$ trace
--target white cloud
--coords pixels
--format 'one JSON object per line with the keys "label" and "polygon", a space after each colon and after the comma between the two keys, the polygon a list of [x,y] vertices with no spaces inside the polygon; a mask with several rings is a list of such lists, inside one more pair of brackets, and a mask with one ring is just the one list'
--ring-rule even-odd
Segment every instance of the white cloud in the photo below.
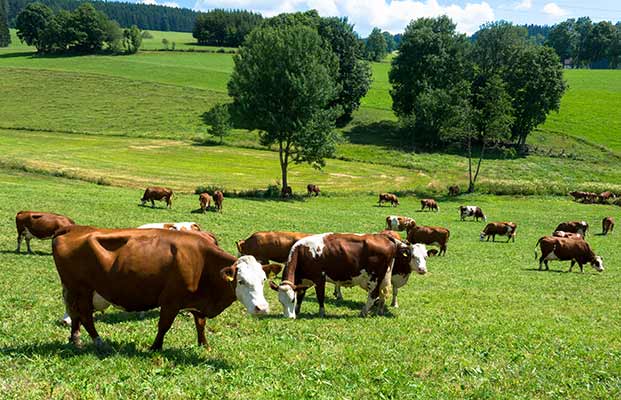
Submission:
{"label": "white cloud", "polygon": [[558,4],[552,3],[549,3],[545,4],[542,10],[544,13],[552,17],[559,18],[566,16],[569,14],[568,12],[557,5]]}
{"label": "white cloud", "polygon": [[516,4],[515,7],[516,10],[528,10],[532,8],[533,4],[533,0],[522,0],[522,1]]}
{"label": "white cloud", "polygon": [[252,10],[261,13],[265,16],[272,16],[280,13],[302,10],[317,9],[321,16],[347,16],[350,22],[355,24],[356,29],[362,36],[366,36],[374,26],[393,33],[403,32],[411,20],[423,17],[434,17],[447,14],[456,24],[459,31],[470,34],[474,33],[481,24],[494,20],[495,16],[492,8],[485,0],[478,0],[481,2],[467,3],[464,7],[457,4],[447,5],[440,5],[437,0],[196,0],[194,8],[198,10],[207,10],[215,8],[224,8],[231,9],[240,8]]}
{"label": "white cloud", "polygon": [[175,2],[163,2],[159,3],[155,0],[141,0],[140,3],[150,5],[158,5],[165,6],[169,7],[180,8],[179,4]]}

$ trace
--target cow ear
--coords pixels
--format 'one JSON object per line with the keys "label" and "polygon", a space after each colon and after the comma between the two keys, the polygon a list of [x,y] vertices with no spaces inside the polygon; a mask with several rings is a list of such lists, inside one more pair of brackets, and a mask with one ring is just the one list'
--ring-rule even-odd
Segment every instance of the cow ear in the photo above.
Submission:
{"label": "cow ear", "polygon": [[230,282],[234,281],[237,269],[236,265],[232,265],[234,266],[229,266],[222,269],[221,268],[220,275],[223,280]]}
{"label": "cow ear", "polygon": [[263,265],[262,267],[264,271],[268,277],[268,279],[272,279],[282,270],[282,266],[278,264],[271,264],[267,265]]}

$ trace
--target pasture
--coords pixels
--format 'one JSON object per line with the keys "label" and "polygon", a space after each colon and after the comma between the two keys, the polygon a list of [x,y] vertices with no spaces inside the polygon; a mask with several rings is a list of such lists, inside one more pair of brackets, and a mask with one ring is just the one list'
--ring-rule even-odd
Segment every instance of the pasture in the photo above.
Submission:
{"label": "pasture", "polygon": [[[519,198],[475,196],[440,202],[440,213],[418,212],[419,204],[415,197],[405,197],[397,209],[376,206],[376,196],[355,194],[286,202],[225,198],[224,213],[192,214],[198,206],[197,195],[177,195],[173,209],[139,207],[140,189],[104,187],[77,181],[5,171],[0,174],[0,189],[4,193],[0,211],[0,263],[4,279],[0,280],[0,379],[5,397],[172,398],[203,397],[254,398],[454,398],[473,397],[496,398],[613,398],[621,395],[620,255],[616,252],[618,232],[609,237],[591,236],[588,241],[605,260],[606,272],[599,274],[587,266],[584,274],[562,272],[569,266],[552,263],[552,272],[539,272],[532,251],[537,238],[550,232],[560,220],[586,219],[596,233],[603,215],[618,215],[616,207],[575,204],[564,198],[536,197]],[[147,351],[156,333],[157,311],[148,312],[144,319],[114,309],[96,317],[97,328],[112,349],[99,353],[87,337],[82,351],[67,345],[68,329],[57,324],[63,310],[60,287],[50,251],[50,242],[32,241],[36,255],[15,254],[14,214],[21,209],[51,210],[74,217],[78,223],[110,227],[137,226],[147,222],[193,220],[217,234],[226,251],[234,251],[234,241],[262,229],[311,231],[373,232],[382,229],[385,216],[393,212],[414,217],[419,223],[445,226],[452,230],[446,257],[429,258],[427,276],[413,276],[400,293],[400,309],[391,309],[388,316],[357,317],[366,297],[360,288],[344,290],[345,301],[337,303],[328,296],[325,319],[318,318],[314,293],[310,290],[298,320],[285,320],[275,293],[266,288],[271,314],[259,319],[249,317],[238,302],[208,324],[211,352],[196,346],[193,322],[189,315],[180,315],[167,336],[162,353]],[[516,244],[478,242],[478,234],[484,223],[459,222],[457,206],[464,203],[480,204],[491,220],[511,220],[519,224]]]}

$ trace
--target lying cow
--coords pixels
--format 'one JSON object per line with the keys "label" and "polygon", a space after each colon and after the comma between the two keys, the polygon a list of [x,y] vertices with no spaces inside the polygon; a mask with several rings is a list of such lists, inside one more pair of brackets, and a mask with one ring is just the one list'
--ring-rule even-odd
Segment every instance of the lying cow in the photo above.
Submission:
{"label": "lying cow", "polygon": [[495,242],[496,235],[503,236],[507,236],[507,243],[511,240],[515,243],[515,238],[517,226],[515,223],[509,222],[492,222],[487,224],[483,230],[480,235],[480,241],[487,239],[488,242],[491,235],[492,241]]}
{"label": "lying cow", "polygon": [[21,211],[16,214],[15,220],[17,231],[17,245],[16,252],[20,254],[22,241],[25,237],[27,248],[27,253],[32,254],[30,242],[32,238],[37,238],[42,240],[52,238],[54,232],[60,228],[73,225],[75,221],[65,216],[51,213],[30,211]]}
{"label": "lying cow", "polygon": [[283,279],[280,285],[270,282],[270,286],[277,291],[286,317],[295,318],[299,312],[307,289],[314,285],[319,305],[319,316],[325,316],[324,302],[326,281],[336,283],[342,286],[360,286],[368,291],[368,299],[361,312],[361,316],[366,316],[374,304],[378,303],[378,314],[383,312],[385,299],[390,293],[392,267],[397,257],[406,259],[412,270],[426,271],[425,255],[419,247],[404,244],[384,234],[342,234],[327,233],[305,237],[294,244],[291,250],[287,264],[283,272]]}
{"label": "lying cow", "polygon": [[151,202],[153,209],[155,206],[154,200],[165,201],[168,208],[172,208],[172,202],[173,192],[171,189],[160,187],[148,187],[145,191],[141,200],[141,205],[145,206],[144,205],[147,201]]}
{"label": "lying cow", "polygon": [[556,227],[555,231],[562,231],[566,232],[577,233],[585,237],[589,226],[587,222],[583,221],[572,221],[566,222],[561,223]]}
{"label": "lying cow", "polygon": [[487,221],[486,217],[480,207],[476,206],[460,206],[459,208],[460,214],[460,218],[463,222],[464,221],[466,217],[472,217],[477,221],[482,218],[485,222]]}
{"label": "lying cow", "polygon": [[222,212],[223,203],[224,197],[224,195],[222,191],[216,190],[213,195],[213,198],[215,206],[217,211]]}
{"label": "lying cow", "polygon": [[584,239],[582,235],[577,233],[568,232],[560,231],[554,231],[552,235],[552,236],[557,237],[563,238],[580,239]]}
{"label": "lying cow", "polygon": [[396,231],[400,231],[407,230],[411,226],[417,225],[414,219],[407,217],[391,215],[386,217],[386,226],[388,230]]}
{"label": "lying cow", "polygon": [[440,248],[439,255],[445,254],[447,249],[447,245],[450,235],[450,231],[447,229],[442,227],[424,226],[417,226],[410,227],[407,232],[407,241],[411,243],[422,243],[422,244],[438,246]]}
{"label": "lying cow", "polygon": [[320,188],[316,185],[312,184],[308,184],[307,186],[307,190],[308,196],[314,195],[317,196],[320,194]]}
{"label": "lying cow", "polygon": [[399,201],[397,196],[393,194],[389,193],[381,193],[379,196],[379,200],[378,205],[381,206],[386,202],[390,202],[392,206],[396,206],[395,207],[399,205]]}
{"label": "lying cow", "polygon": [[426,208],[432,211],[439,211],[439,208],[437,202],[433,199],[422,199],[421,202],[421,211],[424,211],[425,209]]}
{"label": "lying cow", "polygon": [[267,231],[263,232],[256,232],[244,240],[237,241],[236,244],[239,254],[244,255],[253,255],[260,263],[265,264],[271,260],[277,262],[283,263],[287,261],[291,248],[298,240],[311,235],[306,233],[275,231]]}
{"label": "lying cow", "polygon": [[207,193],[201,193],[199,197],[199,202],[201,211],[204,213],[208,210],[211,206],[212,197]]}
{"label": "lying cow", "polygon": [[605,217],[602,222],[602,235],[607,235],[608,233],[612,233],[614,226],[615,223],[613,218],[611,217]]}
{"label": "lying cow", "polygon": [[214,318],[237,299],[241,301],[249,313],[254,315],[268,313],[269,306],[263,295],[263,283],[266,279],[266,271],[280,270],[280,266],[262,266],[251,256],[245,256],[238,259],[196,234],[190,232],[147,229],[123,229],[115,230],[73,225],[57,231],[53,241],[53,256],[63,287],[64,300],[72,320],[70,341],[76,346],[80,346],[80,326],[83,325],[97,346],[104,344],[95,328],[93,317],[93,298],[96,293],[108,302],[130,311],[145,311],[160,307],[160,316],[157,335],[151,349],[158,350],[162,348],[164,337],[180,310],[189,310],[194,316],[199,345],[208,346],[204,331],[206,318]]}
{"label": "lying cow", "polygon": [[[564,238],[549,236],[545,236],[539,239],[536,246],[540,246],[541,256],[539,259],[539,270],[542,270],[542,264],[545,264],[546,270],[549,270],[548,260],[552,260],[567,261],[571,260],[571,264],[568,272],[570,272],[576,262],[579,266],[582,273],[583,271],[583,264],[590,263],[593,268],[600,272],[604,270],[603,260],[602,257],[595,255],[586,241],[569,238]],[[535,258],[537,258],[537,252],[535,248]]]}

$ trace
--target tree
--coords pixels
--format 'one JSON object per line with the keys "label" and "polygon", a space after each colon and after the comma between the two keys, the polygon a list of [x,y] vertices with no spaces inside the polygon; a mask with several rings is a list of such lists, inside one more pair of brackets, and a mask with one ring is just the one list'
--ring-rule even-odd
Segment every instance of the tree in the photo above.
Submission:
{"label": "tree", "polygon": [[478,32],[474,48],[474,55],[477,65],[484,71],[489,74],[500,73],[509,68],[508,61],[515,52],[520,48],[528,45],[528,32],[525,27],[517,26],[505,21],[499,21],[483,25]]}
{"label": "tree", "polygon": [[576,65],[584,67],[589,65],[593,59],[592,50],[589,46],[590,42],[589,38],[593,28],[592,20],[588,17],[581,17],[576,20],[575,27],[578,36],[576,44],[576,49],[575,53]]}
{"label": "tree", "polygon": [[549,34],[546,44],[555,49],[561,60],[564,61],[575,57],[578,45],[578,33],[576,32],[574,19],[569,19],[554,26],[553,26]]}
{"label": "tree", "polygon": [[386,56],[387,52],[387,44],[383,34],[379,28],[374,28],[371,33],[367,39],[366,44],[366,55],[369,60],[379,62]]}
{"label": "tree", "polygon": [[386,44],[387,51],[390,53],[397,49],[397,45],[393,35],[386,31],[382,32],[382,33],[384,37]]}
{"label": "tree", "polygon": [[208,132],[209,134],[220,138],[220,144],[224,143],[223,142],[223,137],[230,134],[231,127],[231,123],[229,109],[229,104],[216,104],[205,116],[205,122],[210,125]]}
{"label": "tree", "polygon": [[109,26],[107,23],[108,18],[102,13],[98,11],[89,3],[84,3],[77,8],[72,14],[71,23],[71,29],[73,29],[76,35],[76,40],[72,48],[79,52],[91,53],[102,49],[107,36]]}
{"label": "tree", "polygon": [[337,136],[333,129],[337,114],[331,104],[338,95],[340,89],[336,81],[338,73],[338,59],[313,28],[299,25],[277,27],[261,26],[250,33],[234,60],[235,66],[227,88],[237,111],[249,128],[261,130],[261,143],[266,146],[278,144],[283,190],[288,186],[287,174],[290,163],[308,162],[318,167],[324,165],[324,158],[334,153]]}
{"label": "tree", "polygon": [[168,39],[164,38],[162,40],[162,44],[164,47],[164,49],[168,50],[169,43]]}
{"label": "tree", "polygon": [[9,11],[8,0],[0,0],[0,47],[7,47],[11,41],[9,29],[8,15]]}
{"label": "tree", "polygon": [[25,7],[23,11],[17,16],[16,24],[17,34],[21,41],[31,46],[35,46],[40,53],[43,49],[44,45],[41,41],[43,37],[43,33],[48,23],[51,19],[53,14],[50,8],[38,2],[36,3],[32,3]]}
{"label": "tree", "polygon": [[615,27],[610,21],[602,21],[593,25],[588,41],[588,46],[590,49],[591,59],[593,62],[602,60],[609,56],[611,46],[615,36]]}
{"label": "tree", "polygon": [[615,26],[615,31],[611,43],[609,50],[609,55],[608,55],[610,62],[610,67],[615,69],[619,67],[620,62],[621,58],[621,22],[618,22]]}
{"label": "tree", "polygon": [[128,29],[124,29],[123,34],[123,46],[128,54],[135,54],[139,49],[142,41],[142,37],[140,31],[136,25],[134,25]]}

